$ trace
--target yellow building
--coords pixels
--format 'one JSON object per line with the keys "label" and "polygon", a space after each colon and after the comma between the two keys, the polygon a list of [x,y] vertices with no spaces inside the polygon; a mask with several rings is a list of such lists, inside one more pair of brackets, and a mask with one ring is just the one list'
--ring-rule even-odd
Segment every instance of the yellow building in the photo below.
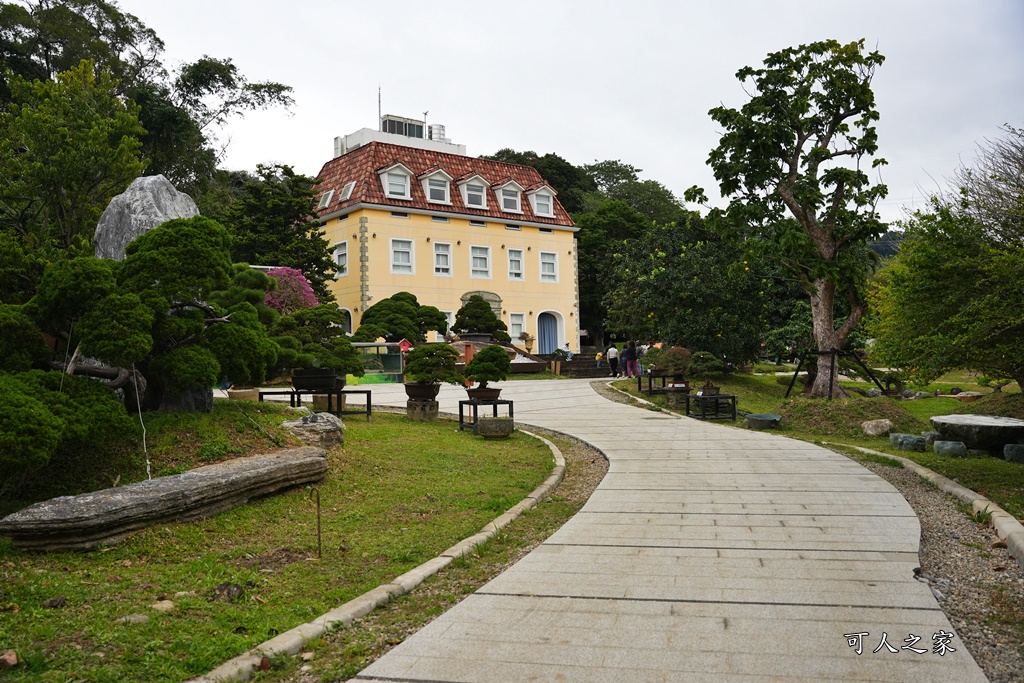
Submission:
{"label": "yellow building", "polygon": [[454,320],[455,313],[472,294],[483,295],[507,326],[515,344],[521,331],[536,336],[535,353],[549,353],[568,342],[575,352],[579,346],[576,228],[551,188],[533,168],[465,156],[464,148],[438,139],[431,140],[365,129],[336,141],[336,156],[320,170],[318,213],[335,256],[336,274],[332,289],[340,307],[349,314],[354,331],[365,308],[402,290],[415,294],[421,304],[435,306]]}

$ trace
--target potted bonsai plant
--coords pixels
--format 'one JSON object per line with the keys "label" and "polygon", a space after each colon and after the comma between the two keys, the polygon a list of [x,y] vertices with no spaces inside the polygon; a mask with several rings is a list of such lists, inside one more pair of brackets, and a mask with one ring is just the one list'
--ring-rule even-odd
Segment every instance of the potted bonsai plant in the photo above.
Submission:
{"label": "potted bonsai plant", "polygon": [[440,343],[417,345],[405,356],[405,387],[408,398],[414,400],[433,400],[437,395],[442,382],[458,384],[462,381],[455,367],[459,357],[458,352],[447,344]]}
{"label": "potted bonsai plant", "polygon": [[465,378],[478,384],[477,388],[467,388],[468,397],[480,400],[496,400],[500,394],[500,388],[488,387],[488,383],[505,380],[511,372],[511,360],[508,352],[504,347],[495,344],[487,346],[473,356],[464,369]]}
{"label": "potted bonsai plant", "polygon": [[684,377],[690,367],[693,354],[687,348],[676,346],[661,350],[656,356],[655,367],[657,373],[672,378],[675,385],[688,385]]}
{"label": "potted bonsai plant", "polygon": [[724,372],[726,368],[724,363],[712,353],[704,351],[698,351],[691,356],[690,367],[692,373],[703,377],[705,381],[700,390],[700,394],[705,396],[716,395],[719,393],[719,387],[715,386],[711,379],[711,375]]}
{"label": "potted bonsai plant", "polygon": [[507,332],[507,327],[496,315],[487,301],[481,295],[473,295],[457,312],[452,328],[460,337],[464,341],[476,341],[488,342],[493,339],[507,343],[512,341]]}
{"label": "potted bonsai plant", "polygon": [[535,340],[534,336],[525,331],[523,331],[518,335],[518,339],[523,342],[525,349],[527,353],[532,353],[533,344]]}

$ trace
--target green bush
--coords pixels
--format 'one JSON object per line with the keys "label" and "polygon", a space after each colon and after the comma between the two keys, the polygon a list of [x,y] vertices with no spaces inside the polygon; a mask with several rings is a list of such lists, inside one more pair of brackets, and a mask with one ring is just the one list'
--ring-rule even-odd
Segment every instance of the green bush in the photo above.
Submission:
{"label": "green bush", "polygon": [[472,295],[464,306],[457,311],[453,328],[458,333],[470,333],[491,334],[496,340],[511,343],[511,338],[507,333],[507,327],[496,315],[490,305],[479,295]]}
{"label": "green bush", "polygon": [[430,384],[445,382],[458,385],[462,379],[455,368],[459,357],[458,352],[447,344],[438,344],[426,344],[418,346],[408,353],[405,360],[405,376],[407,382]]}
{"label": "green bush", "polygon": [[58,417],[41,401],[33,396],[32,390],[13,376],[0,376],[0,471],[17,471],[42,467],[49,461],[60,442],[65,423]]}
{"label": "green bush", "polygon": [[505,380],[511,371],[511,360],[507,350],[499,345],[490,345],[485,347],[472,358],[466,365],[464,372],[466,378],[479,384],[479,388],[486,388],[489,382]]}
{"label": "green bush", "polygon": [[710,352],[702,351],[697,351],[692,354],[689,367],[691,376],[696,377],[709,378],[713,375],[718,375],[725,374],[727,369],[723,361]]}

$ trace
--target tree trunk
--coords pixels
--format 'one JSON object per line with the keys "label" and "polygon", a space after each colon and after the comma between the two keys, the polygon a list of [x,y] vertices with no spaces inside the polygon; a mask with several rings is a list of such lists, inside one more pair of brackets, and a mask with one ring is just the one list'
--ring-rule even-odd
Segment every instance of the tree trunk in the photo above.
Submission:
{"label": "tree trunk", "polygon": [[[817,356],[817,374],[810,389],[810,396],[820,398],[829,397],[830,380],[833,376],[833,357],[829,352],[835,349],[841,349],[846,338],[863,313],[855,308],[850,317],[838,331],[835,327],[834,310],[836,288],[835,284],[824,279],[815,279],[815,291],[810,294],[810,300],[814,335],[818,352],[826,352]],[[832,398],[845,398],[847,394],[838,386],[838,361],[835,367],[836,376],[832,388]],[[851,321],[856,315],[856,320]]]}

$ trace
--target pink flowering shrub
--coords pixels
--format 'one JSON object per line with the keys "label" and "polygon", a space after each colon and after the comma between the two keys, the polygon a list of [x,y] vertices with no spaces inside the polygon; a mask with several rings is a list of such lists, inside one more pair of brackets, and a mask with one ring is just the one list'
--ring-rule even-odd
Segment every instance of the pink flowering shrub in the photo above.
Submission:
{"label": "pink flowering shrub", "polygon": [[265,304],[284,315],[289,315],[297,311],[314,307],[320,303],[302,272],[296,269],[285,267],[278,267],[270,270],[266,273],[277,281],[277,289],[266,294]]}

